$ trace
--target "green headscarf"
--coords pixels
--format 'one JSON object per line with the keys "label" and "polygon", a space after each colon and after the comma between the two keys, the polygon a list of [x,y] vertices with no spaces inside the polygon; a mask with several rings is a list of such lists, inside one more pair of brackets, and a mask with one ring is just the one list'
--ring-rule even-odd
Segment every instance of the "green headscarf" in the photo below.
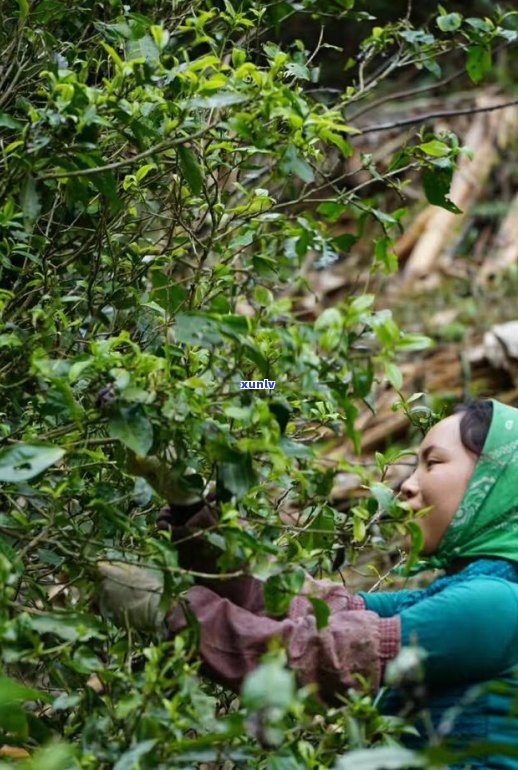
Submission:
{"label": "green headscarf", "polygon": [[492,421],[483,448],[464,496],[435,554],[420,561],[408,571],[403,567],[395,570],[397,574],[412,575],[426,569],[446,569],[453,560],[460,557],[501,557],[518,562],[518,409],[492,399],[493,409]]}

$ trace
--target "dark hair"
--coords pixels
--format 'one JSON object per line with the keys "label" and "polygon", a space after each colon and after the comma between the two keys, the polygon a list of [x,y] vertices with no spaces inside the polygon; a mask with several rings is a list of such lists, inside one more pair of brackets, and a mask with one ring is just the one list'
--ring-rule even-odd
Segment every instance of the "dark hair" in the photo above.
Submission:
{"label": "dark hair", "polygon": [[460,432],[463,445],[469,450],[480,456],[490,427],[493,415],[493,403],[489,400],[476,400],[469,403],[458,406],[454,411],[455,414],[463,414],[460,424]]}

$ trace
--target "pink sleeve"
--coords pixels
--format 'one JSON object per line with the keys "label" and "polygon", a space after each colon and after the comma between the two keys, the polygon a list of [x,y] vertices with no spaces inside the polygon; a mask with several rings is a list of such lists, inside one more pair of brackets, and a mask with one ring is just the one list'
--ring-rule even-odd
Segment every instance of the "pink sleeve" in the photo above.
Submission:
{"label": "pink sleeve", "polygon": [[[371,689],[374,693],[380,687],[386,663],[398,653],[401,635],[399,617],[381,618],[372,611],[349,609],[343,605],[348,603],[336,596],[330,596],[331,611],[328,627],[318,631],[310,602],[303,597],[297,597],[292,604],[287,618],[278,620],[264,616],[258,616],[201,586],[196,586],[187,592],[188,605],[200,624],[200,652],[206,675],[238,692],[245,676],[257,666],[271,639],[275,637],[280,638],[287,650],[290,667],[296,672],[300,685],[316,683],[320,697],[330,703],[334,702],[337,694],[346,692],[349,687],[358,688],[358,673],[370,680]],[[171,636],[188,626],[183,607],[176,605],[167,617]]]}
{"label": "pink sleeve", "polygon": [[[345,586],[328,580],[316,580],[307,574],[302,591],[293,601],[290,609],[290,613],[304,614],[308,612],[313,612],[312,604],[307,597],[310,596],[322,599],[328,604],[331,612],[342,610],[358,610],[365,609],[365,603],[362,597],[353,595]],[[258,579],[248,575],[244,575],[239,577],[226,580],[216,578],[210,581],[205,579],[202,584],[223,598],[227,598],[233,603],[256,614],[266,615],[263,595],[264,583]]]}

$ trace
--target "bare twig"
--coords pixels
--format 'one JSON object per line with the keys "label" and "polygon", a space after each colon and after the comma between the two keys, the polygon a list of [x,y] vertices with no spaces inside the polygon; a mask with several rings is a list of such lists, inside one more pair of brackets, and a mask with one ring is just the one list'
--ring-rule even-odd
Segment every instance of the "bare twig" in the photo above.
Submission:
{"label": "bare twig", "polygon": [[473,107],[457,110],[447,110],[432,112],[384,124],[367,126],[359,131],[363,134],[379,132],[408,125],[413,125],[433,119],[451,117],[481,113],[490,112],[518,105],[518,98],[507,102],[505,102],[495,105],[483,107]]}
{"label": "bare twig", "polygon": [[351,122],[357,119],[357,118],[390,101],[396,102],[400,100],[409,98],[424,93],[428,93],[447,85],[465,74],[465,68],[457,71],[448,77],[441,80],[434,84],[404,90],[399,92],[387,94],[372,102],[349,116],[348,119]]}
{"label": "bare twig", "polygon": [[130,158],[96,167],[62,172],[52,172],[38,176],[36,180],[56,179],[83,176],[89,176],[130,165],[135,163],[158,152],[162,152],[172,148],[172,147],[182,145],[202,136],[207,132],[207,127],[188,136],[180,137],[176,139],[162,142]]}

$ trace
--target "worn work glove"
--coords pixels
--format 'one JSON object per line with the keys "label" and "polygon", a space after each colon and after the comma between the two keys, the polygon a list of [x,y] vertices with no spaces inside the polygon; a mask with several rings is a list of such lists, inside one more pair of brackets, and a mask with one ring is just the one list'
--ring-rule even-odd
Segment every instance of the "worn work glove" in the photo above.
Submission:
{"label": "worn work glove", "polygon": [[[158,571],[152,571],[137,565],[119,562],[99,561],[97,567],[100,583],[99,601],[101,614],[112,619],[115,624],[123,627],[127,625],[138,630],[156,630],[164,621],[165,612],[161,611],[160,605],[163,594],[163,575]],[[197,501],[192,504],[175,506],[174,512],[170,507],[163,508],[158,521],[158,529],[170,529],[173,535],[173,542],[180,540],[184,542],[179,547],[180,565],[187,569],[205,569],[207,561],[212,561],[212,571],[216,571],[217,552],[211,552],[209,544],[201,537],[193,538],[193,531],[217,524],[217,516],[210,511],[203,501]]]}
{"label": "worn work glove", "polygon": [[118,626],[129,626],[138,630],[156,630],[164,621],[164,612],[160,610],[160,604],[163,593],[163,582],[161,573],[157,570],[153,572],[137,565],[117,562],[100,561],[96,566],[101,579],[100,590],[100,608],[102,616],[109,617]]}

